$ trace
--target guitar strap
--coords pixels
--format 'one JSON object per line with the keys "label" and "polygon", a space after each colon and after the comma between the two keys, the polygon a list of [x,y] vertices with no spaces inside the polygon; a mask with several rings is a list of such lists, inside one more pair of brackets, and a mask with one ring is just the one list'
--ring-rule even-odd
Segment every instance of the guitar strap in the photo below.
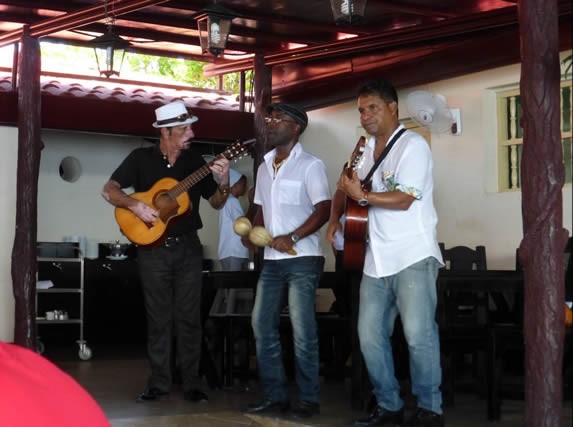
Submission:
{"label": "guitar strap", "polygon": [[406,128],[403,128],[394,135],[386,146],[382,153],[376,161],[365,178],[362,181],[363,185],[367,183],[371,180],[372,176],[381,163],[387,155],[391,149],[394,144],[399,138],[406,130]]}

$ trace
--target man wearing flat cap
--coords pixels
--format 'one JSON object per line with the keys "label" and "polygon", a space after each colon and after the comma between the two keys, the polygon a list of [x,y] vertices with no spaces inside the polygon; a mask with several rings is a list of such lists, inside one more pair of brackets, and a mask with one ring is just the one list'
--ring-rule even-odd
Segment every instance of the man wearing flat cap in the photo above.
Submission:
{"label": "man wearing flat cap", "polygon": [[[206,199],[213,208],[220,209],[227,198],[229,190],[229,161],[223,157],[212,162],[210,168],[218,183],[211,174],[188,188],[190,207],[185,213],[170,220],[162,237],[151,245],[138,246],[138,263],[144,298],[147,322],[147,347],[151,373],[143,393],[137,398],[138,402],[153,401],[168,397],[172,384],[171,351],[175,351],[182,379],[184,398],[192,402],[207,401],[207,395],[199,389],[199,367],[202,334],[200,312],[202,277],[202,246],[197,233],[202,226],[199,210],[200,198]],[[132,186],[136,193],[147,192],[161,178],[171,178],[181,181],[205,165],[204,159],[187,151],[194,136],[192,124],[199,119],[188,112],[183,102],[176,101],[155,109],[156,121],[152,124],[159,131],[159,145],[137,148],[128,155],[114,172],[102,191],[103,197],[114,206],[130,210],[143,223],[152,224],[160,220],[157,208],[126,194],[122,189]],[[171,349],[174,335],[176,339],[176,349]]]}
{"label": "man wearing flat cap", "polygon": [[[252,316],[252,326],[255,338],[259,374],[264,394],[262,401],[248,406],[247,413],[285,412],[290,409],[293,417],[304,418],[319,413],[319,361],[317,327],[315,317],[315,295],[325,262],[321,247],[319,230],[329,217],[331,198],[325,165],[322,161],[304,150],[299,140],[308,123],[308,117],[304,111],[290,104],[276,103],[268,106],[266,118],[267,142],[272,149],[267,153],[258,169],[254,198],[257,213],[253,221],[254,225],[264,226],[274,238],[271,244],[264,249],[264,260],[259,278]],[[291,409],[278,329],[281,311],[287,302],[293,333],[296,363],[296,381],[298,389],[298,399]]]}

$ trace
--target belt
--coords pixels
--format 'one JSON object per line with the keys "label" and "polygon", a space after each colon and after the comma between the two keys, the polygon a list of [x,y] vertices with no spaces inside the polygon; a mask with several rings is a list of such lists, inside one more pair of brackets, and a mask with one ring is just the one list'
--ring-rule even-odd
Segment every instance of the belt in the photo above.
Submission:
{"label": "belt", "polygon": [[173,247],[179,244],[185,240],[187,238],[193,235],[196,235],[197,231],[192,231],[176,236],[170,236],[166,237],[163,243],[164,248],[165,247]]}
{"label": "belt", "polygon": [[170,236],[166,238],[165,239],[163,245],[163,246],[167,247],[171,247],[175,246],[181,242],[182,240],[182,236]]}

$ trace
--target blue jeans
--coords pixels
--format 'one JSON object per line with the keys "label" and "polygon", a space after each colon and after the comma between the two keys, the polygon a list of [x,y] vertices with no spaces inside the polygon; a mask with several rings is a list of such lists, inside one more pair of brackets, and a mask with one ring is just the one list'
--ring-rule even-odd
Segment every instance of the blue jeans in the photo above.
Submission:
{"label": "blue jeans", "polygon": [[289,315],[293,332],[296,366],[296,380],[300,400],[319,403],[319,356],[317,327],[315,315],[315,304],[316,292],[324,265],[324,258],[319,256],[310,256],[283,260],[265,260],[262,269],[257,286],[254,308],[252,314],[252,326],[255,337],[259,377],[261,381],[266,398],[275,401],[288,401],[287,380],[283,363],[279,330],[280,314],[287,296],[288,299]]}
{"label": "blue jeans", "polygon": [[394,275],[377,279],[364,275],[361,282],[358,327],[360,345],[378,405],[390,411],[396,411],[402,408],[404,404],[399,394],[400,388],[394,373],[393,357],[390,339],[393,332],[396,316],[400,314],[410,357],[409,361],[412,392],[417,398],[418,407],[442,414],[440,350],[438,325],[435,320],[435,313],[437,301],[436,284],[439,264],[432,256],[414,264]]}

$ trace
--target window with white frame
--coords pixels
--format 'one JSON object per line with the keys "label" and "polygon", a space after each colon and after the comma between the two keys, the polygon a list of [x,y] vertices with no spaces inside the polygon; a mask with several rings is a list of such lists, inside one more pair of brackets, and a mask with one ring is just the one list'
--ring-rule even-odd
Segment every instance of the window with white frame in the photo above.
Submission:
{"label": "window with white frame", "polygon": [[[521,126],[522,110],[519,88],[497,93],[498,137],[498,167],[499,191],[519,191],[520,187],[522,146],[523,142],[523,130]],[[573,162],[572,153],[572,85],[570,80],[561,82],[560,92],[561,96],[561,118],[560,122],[561,130],[561,139],[565,172],[565,183],[572,183],[572,166]]]}

